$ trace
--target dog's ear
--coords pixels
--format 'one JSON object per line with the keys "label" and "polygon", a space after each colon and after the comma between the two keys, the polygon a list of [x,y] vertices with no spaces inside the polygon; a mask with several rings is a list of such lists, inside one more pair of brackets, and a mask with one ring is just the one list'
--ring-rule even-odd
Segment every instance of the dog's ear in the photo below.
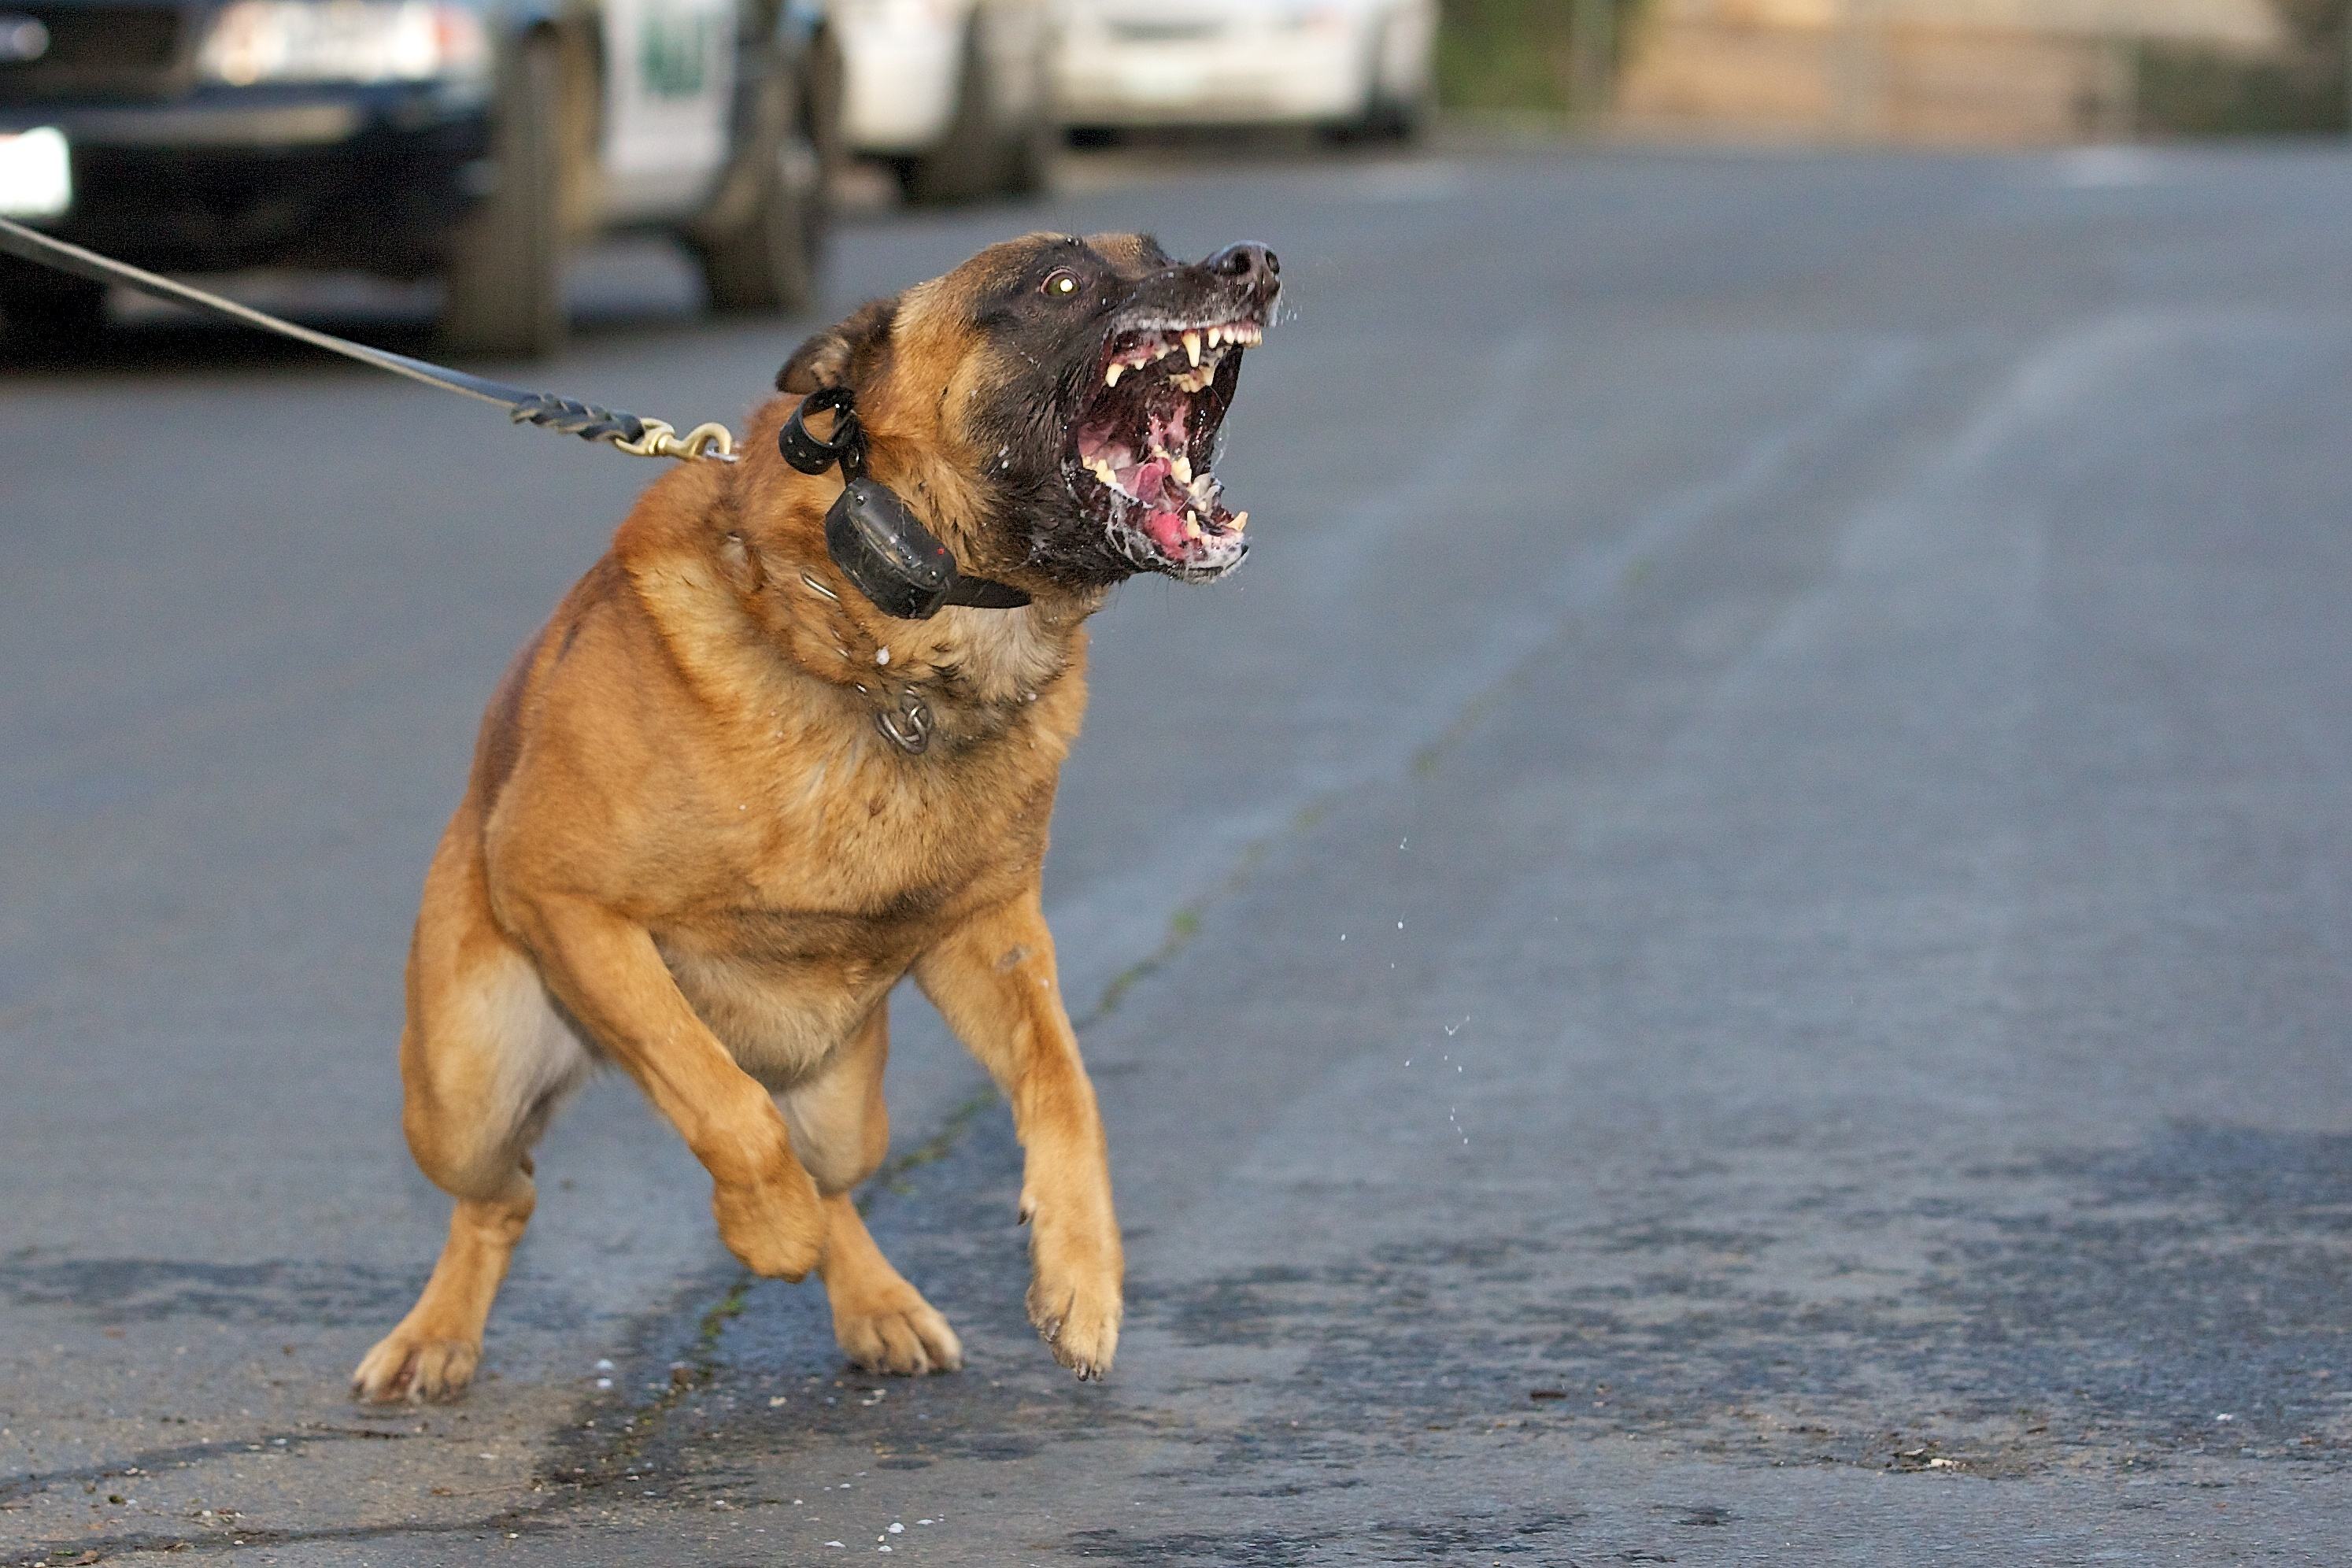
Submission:
{"label": "dog's ear", "polygon": [[897,307],[896,299],[882,299],[867,302],[834,328],[811,337],[797,349],[778,373],[775,384],[780,392],[803,395],[845,384],[855,386],[873,371],[886,353]]}

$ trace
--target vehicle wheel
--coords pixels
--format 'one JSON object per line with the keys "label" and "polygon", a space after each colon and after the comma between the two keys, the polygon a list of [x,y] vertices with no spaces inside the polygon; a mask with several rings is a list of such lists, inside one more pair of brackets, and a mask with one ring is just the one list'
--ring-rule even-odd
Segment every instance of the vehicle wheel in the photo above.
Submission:
{"label": "vehicle wheel", "polygon": [[440,331],[443,345],[453,353],[532,358],[560,350],[568,330],[563,291],[565,250],[562,62],[553,40],[533,37],[510,58],[497,100],[492,142],[495,186],[463,224],[450,255]]}
{"label": "vehicle wheel", "polygon": [[1366,67],[1363,108],[1354,119],[1324,127],[1325,139],[1340,143],[1374,141],[1408,142],[1416,139],[1425,126],[1432,88],[1426,78],[1420,87],[1395,90],[1388,81],[1386,68],[1391,54],[1391,37],[1402,22],[1390,21],[1376,37]]}
{"label": "vehicle wheel", "polygon": [[[1427,128],[1434,95],[1433,74],[1424,68],[1417,84],[1397,89],[1384,79],[1385,67],[1393,54],[1387,38],[1383,38],[1375,76],[1375,99],[1370,129],[1376,137],[1404,142],[1417,141]],[[1389,26],[1391,32],[1405,24],[1392,21]]]}
{"label": "vehicle wheel", "polygon": [[1008,146],[1001,190],[1010,196],[1026,196],[1045,194],[1052,189],[1066,134],[1051,114],[1037,112],[1015,132]]}
{"label": "vehicle wheel", "polygon": [[845,68],[837,39],[827,30],[820,30],[811,41],[803,95],[804,127],[817,155],[828,212],[835,180],[845,166],[849,156],[845,132]]}
{"label": "vehicle wheel", "polygon": [[0,325],[5,325],[5,344],[12,353],[37,358],[50,358],[86,351],[101,334],[105,326],[107,288],[91,280],[8,258],[0,261]]}
{"label": "vehicle wheel", "polygon": [[1003,193],[1024,193],[1040,187],[1052,157],[1050,146],[1031,144],[1045,116],[1038,113],[1030,124],[1006,125],[1003,121],[981,33],[984,15],[976,12],[963,43],[955,114],[946,132],[931,151],[917,157],[894,160],[891,165],[910,204],[932,205],[961,204]]}
{"label": "vehicle wheel", "polygon": [[756,195],[749,215],[731,231],[693,242],[713,310],[725,312],[801,312],[815,306],[824,238],[827,176],[819,94],[800,89],[781,59],[772,67],[762,94],[757,145],[748,154],[758,162]]}

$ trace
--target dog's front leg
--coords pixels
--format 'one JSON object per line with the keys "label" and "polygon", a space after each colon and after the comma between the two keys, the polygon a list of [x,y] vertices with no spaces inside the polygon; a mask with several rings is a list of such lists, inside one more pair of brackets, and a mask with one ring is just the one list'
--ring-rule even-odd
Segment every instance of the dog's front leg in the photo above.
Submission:
{"label": "dog's front leg", "polygon": [[629,1072],[714,1178],[713,1206],[722,1241],[746,1267],[761,1275],[799,1280],[821,1262],[827,1223],[814,1182],[793,1152],[783,1117],[766,1089],[740,1068],[680,993],[645,928],[582,899],[532,900],[515,921],[552,991],[609,1055]]}
{"label": "dog's front leg", "polygon": [[1112,1202],[1106,1141],[1094,1094],[1059,993],[1052,938],[1034,891],[963,923],[919,960],[914,973],[923,990],[1007,1095],[1026,1155],[1020,1216],[1033,1226],[1029,1315],[1059,1362],[1088,1379],[1103,1376],[1113,1360],[1122,1312],[1123,1251]]}

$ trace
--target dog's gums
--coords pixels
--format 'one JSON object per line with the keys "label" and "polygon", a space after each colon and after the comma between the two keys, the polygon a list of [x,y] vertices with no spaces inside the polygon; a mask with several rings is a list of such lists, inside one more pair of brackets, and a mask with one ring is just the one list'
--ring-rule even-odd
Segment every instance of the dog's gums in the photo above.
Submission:
{"label": "dog's gums", "polygon": [[1110,331],[1097,364],[1098,376],[1072,427],[1065,474],[1082,508],[1104,528],[1114,547],[1139,565],[1184,577],[1215,577],[1234,568],[1246,552],[1246,513],[1227,510],[1212,467],[1223,421],[1235,390],[1244,347],[1260,342],[1265,324],[1255,318],[1222,315],[1200,320],[1161,319],[1126,322]]}

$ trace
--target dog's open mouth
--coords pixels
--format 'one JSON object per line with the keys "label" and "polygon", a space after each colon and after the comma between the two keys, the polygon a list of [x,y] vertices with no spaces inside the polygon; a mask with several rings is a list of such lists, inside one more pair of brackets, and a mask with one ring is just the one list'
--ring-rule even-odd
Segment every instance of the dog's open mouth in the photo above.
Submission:
{"label": "dog's open mouth", "polygon": [[1092,393],[1072,427],[1067,475],[1072,490],[1105,528],[1115,548],[1139,566],[1183,577],[1213,577],[1229,571],[1246,554],[1246,514],[1224,507],[1221,485],[1211,470],[1220,429],[1236,387],[1243,350],[1262,341],[1264,321],[1246,315],[1153,321],[1114,330],[1104,347]]}

